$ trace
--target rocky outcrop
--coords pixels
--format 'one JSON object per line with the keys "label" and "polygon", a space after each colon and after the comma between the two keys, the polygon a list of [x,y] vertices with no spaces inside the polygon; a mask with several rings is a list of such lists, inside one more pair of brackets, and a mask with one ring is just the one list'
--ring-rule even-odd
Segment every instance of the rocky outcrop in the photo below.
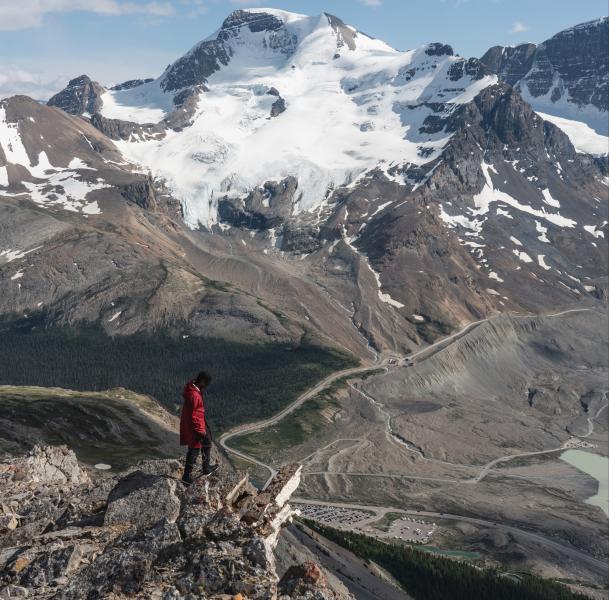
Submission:
{"label": "rocky outcrop", "polygon": [[147,177],[141,180],[132,182],[119,187],[122,196],[127,200],[134,203],[147,210],[155,210],[158,206],[156,197],[156,193],[153,181],[151,177]]}
{"label": "rocky outcrop", "polygon": [[153,136],[162,138],[165,134],[165,127],[163,123],[151,124],[140,124],[128,121],[107,118],[98,113],[92,115],[91,120],[91,124],[102,133],[109,138],[113,140],[127,140],[132,137],[148,139]]}
{"label": "rocky outcrop", "polygon": [[271,112],[270,114],[271,118],[276,117],[285,112],[286,108],[286,104],[285,100],[280,95],[277,100],[276,100],[271,107]]}
{"label": "rocky outcrop", "polygon": [[252,190],[243,200],[226,197],[219,202],[219,216],[222,221],[237,226],[252,229],[271,229],[283,224],[292,212],[299,183],[295,177],[290,176],[279,182],[268,181],[260,188]]}
{"label": "rocky outcrop", "polygon": [[82,75],[69,82],[67,87],[57,94],[53,96],[48,100],[47,105],[59,108],[73,115],[81,115],[84,113],[94,114],[100,110],[103,102],[101,96],[104,92],[104,88],[97,82],[93,81],[86,75]]}
{"label": "rocky outcrop", "polygon": [[120,91],[132,89],[141,85],[152,82],[155,79],[151,78],[147,78],[143,79],[137,79],[129,80],[111,87],[110,89],[114,91]]}
{"label": "rocky outcrop", "polygon": [[[609,18],[603,18],[562,31],[540,45],[537,49],[531,72],[526,75],[526,84],[533,97],[542,96],[552,92],[552,101],[557,100],[566,92],[574,102],[580,105],[590,104],[601,110],[606,110],[609,105],[609,66],[606,60],[609,49]],[[560,84],[555,85],[557,76]]]}
{"label": "rocky outcrop", "polygon": [[279,591],[281,599],[296,598],[314,598],[321,597],[317,594],[323,594],[327,598],[341,598],[329,585],[327,577],[316,563],[312,562],[308,562],[301,565],[296,565],[289,568],[279,582]]}
{"label": "rocky outcrop", "polygon": [[174,524],[180,512],[180,501],[177,491],[177,482],[167,477],[162,477],[136,470],[119,481],[109,494],[107,502],[107,508],[104,519],[104,525],[131,524],[138,528],[148,528],[163,519]]}
{"label": "rocky outcrop", "polygon": [[326,12],[325,15],[337,38],[337,48],[339,50],[345,46],[350,50],[355,50],[357,46],[356,41],[358,34],[356,30],[348,26],[339,18]]}
{"label": "rocky outcrop", "polygon": [[286,466],[263,492],[253,487],[246,476],[233,471],[226,463],[214,476],[199,479],[187,488],[179,479],[181,464],[174,460],[146,461],[130,472],[109,476],[95,475],[93,482],[77,461],[73,452],[65,447],[36,447],[28,457],[13,459],[0,465],[0,493],[2,512],[0,523],[0,597],[53,598],[68,600],[135,597],[168,600],[239,598],[245,599],[310,598],[333,600],[348,597],[334,592],[317,564],[307,564],[289,571],[279,585],[274,564],[274,550],[280,530],[295,514],[288,502],[300,481],[300,467]]}
{"label": "rocky outcrop", "polygon": [[22,472],[23,481],[29,483],[38,483],[74,486],[75,485],[86,485],[90,483],[90,479],[86,473],[79,465],[73,452],[64,446],[55,447],[43,446],[35,446],[27,459]]}
{"label": "rocky outcrop", "polygon": [[495,46],[491,48],[481,57],[480,61],[492,72],[497,74],[502,80],[510,85],[515,85],[528,73],[532,66],[537,46],[531,43],[527,43],[511,47]]}
{"label": "rocky outcrop", "polygon": [[288,56],[294,52],[297,41],[296,36],[286,31],[282,20],[271,14],[241,10],[236,10],[224,20],[223,24],[215,38],[206,40],[195,46],[191,51],[168,67],[161,79],[161,87],[168,92],[182,90],[189,87],[207,83],[209,77],[223,66],[228,64],[234,51],[230,41],[239,36],[240,29],[246,28],[252,33],[267,32],[264,44],[272,51]]}

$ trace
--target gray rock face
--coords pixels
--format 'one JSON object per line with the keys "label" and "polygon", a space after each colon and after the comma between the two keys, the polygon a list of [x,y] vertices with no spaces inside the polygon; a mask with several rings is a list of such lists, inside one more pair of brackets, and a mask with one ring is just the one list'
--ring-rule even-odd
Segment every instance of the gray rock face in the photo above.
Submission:
{"label": "gray rock face", "polygon": [[446,55],[451,56],[455,54],[451,45],[436,42],[428,45],[425,51],[426,54],[430,56],[442,56]]}
{"label": "gray rock face", "polygon": [[356,43],[358,32],[346,25],[342,20],[335,16],[325,13],[326,18],[336,34],[337,40],[337,50],[339,50],[345,46],[350,50],[355,50],[357,46]]}
{"label": "gray rock face", "polygon": [[221,39],[201,43],[183,57],[171,65],[163,76],[162,86],[165,91],[177,91],[186,87],[205,83],[209,77],[223,65],[227,65],[230,58],[230,52],[225,46]]}
{"label": "gray rock face", "polygon": [[[526,78],[527,87],[534,97],[544,95],[552,90],[552,99],[559,99],[566,90],[575,103],[581,105],[590,104],[604,111],[609,105],[609,65],[606,58],[609,53],[609,18],[604,18],[589,23],[585,23],[558,33],[538,47],[532,69]],[[554,74],[560,77],[562,85],[554,86]]]}
{"label": "gray rock face", "polygon": [[283,22],[274,15],[260,12],[253,13],[248,11],[240,10],[236,10],[229,15],[224,21],[222,25],[223,30],[237,29],[247,25],[250,31],[254,32],[271,31],[277,31],[282,28]]}
{"label": "gray rock face", "polygon": [[504,81],[510,85],[516,85],[519,81],[525,77],[532,67],[537,48],[536,44],[528,43],[512,47],[495,46],[491,48],[481,57],[480,61],[492,72],[497,74]]}
{"label": "gray rock face", "polygon": [[153,78],[147,78],[143,79],[137,79],[129,80],[111,87],[110,89],[114,91],[120,91],[125,90],[132,89],[139,86],[153,81]]}
{"label": "gray rock face", "polygon": [[488,73],[487,69],[484,66],[477,58],[470,58],[468,59],[461,59],[452,64],[449,70],[449,77],[451,81],[458,81],[465,76],[469,76],[474,80],[478,80]]}
{"label": "gray rock face", "polygon": [[132,524],[139,528],[146,528],[164,519],[171,523],[175,522],[180,513],[180,500],[176,492],[177,482],[164,476],[158,476],[145,473],[141,471],[135,471],[119,481],[108,497],[108,505],[104,520],[105,525]]}
{"label": "gray rock face", "polygon": [[158,124],[139,124],[123,120],[107,118],[98,113],[92,115],[91,120],[91,124],[102,133],[109,138],[113,140],[126,140],[133,136],[143,138],[149,138],[155,136],[164,136],[165,132],[165,127],[162,123]]}
{"label": "gray rock face", "polygon": [[263,187],[253,190],[241,201],[228,198],[221,200],[219,204],[219,216],[222,221],[236,226],[262,230],[278,227],[289,217],[292,211],[298,186],[297,180],[293,177],[289,177],[280,182],[266,182]]}
{"label": "gray rock face", "polygon": [[130,201],[147,210],[153,211],[157,209],[158,205],[156,197],[156,191],[151,178],[149,176],[148,178],[121,186],[121,193],[123,197]]}
{"label": "gray rock face", "polygon": [[488,50],[481,60],[491,71],[496,73],[505,81],[511,85],[519,85],[527,88],[533,98],[549,95],[551,102],[556,102],[565,96],[572,102],[579,106],[591,105],[602,111],[606,111],[609,104],[609,66],[606,59],[609,52],[609,19],[605,17],[600,19],[581,24],[558,33],[538,46],[531,44],[523,44],[514,48],[494,47]]}
{"label": "gray rock face", "polygon": [[73,451],[64,446],[35,446],[26,461],[24,472],[24,480],[34,483],[39,483],[43,485],[51,484],[82,485],[90,483],[88,475],[80,466]]}
{"label": "gray rock face", "polygon": [[181,90],[190,86],[205,84],[209,76],[219,69],[223,65],[227,65],[232,55],[232,51],[229,41],[233,38],[238,36],[241,28],[247,26],[252,33],[264,31],[269,32],[269,46],[273,49],[279,49],[283,52],[289,53],[290,44],[280,34],[283,27],[283,22],[272,15],[268,14],[237,10],[232,13],[223,23],[216,39],[205,41],[199,44],[183,57],[171,65],[163,76],[161,85],[165,91]]}
{"label": "gray rock face", "polygon": [[50,98],[46,104],[59,108],[71,114],[78,115],[85,113],[93,114],[99,111],[102,105],[101,96],[105,89],[97,82],[91,80],[87,75],[83,75],[70,81],[65,89]]}
{"label": "gray rock face", "polygon": [[271,118],[276,117],[285,112],[286,108],[286,104],[285,100],[280,96],[273,104],[271,108],[271,112],[270,114]]}

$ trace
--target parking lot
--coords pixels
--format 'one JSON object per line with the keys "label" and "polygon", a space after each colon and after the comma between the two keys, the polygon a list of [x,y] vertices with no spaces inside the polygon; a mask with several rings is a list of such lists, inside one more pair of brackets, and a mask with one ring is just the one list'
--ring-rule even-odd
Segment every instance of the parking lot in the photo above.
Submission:
{"label": "parking lot", "polygon": [[300,504],[299,508],[303,517],[340,529],[346,529],[372,536],[385,539],[392,539],[412,543],[428,544],[437,529],[437,524],[407,517],[401,517],[393,521],[386,527],[379,527],[377,523],[379,519],[374,513],[341,507],[306,504]]}

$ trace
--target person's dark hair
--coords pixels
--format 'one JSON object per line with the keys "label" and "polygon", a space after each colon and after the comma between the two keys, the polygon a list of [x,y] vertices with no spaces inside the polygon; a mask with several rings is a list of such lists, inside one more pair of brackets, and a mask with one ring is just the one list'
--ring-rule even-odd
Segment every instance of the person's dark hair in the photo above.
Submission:
{"label": "person's dark hair", "polygon": [[211,383],[212,379],[210,374],[205,371],[200,371],[196,377],[195,382],[198,383],[203,384],[205,388],[206,387]]}

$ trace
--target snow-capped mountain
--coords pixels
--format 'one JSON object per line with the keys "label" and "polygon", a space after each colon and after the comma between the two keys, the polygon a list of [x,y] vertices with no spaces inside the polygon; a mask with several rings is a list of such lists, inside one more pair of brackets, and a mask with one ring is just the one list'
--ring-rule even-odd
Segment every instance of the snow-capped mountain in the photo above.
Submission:
{"label": "snow-capped mountain", "polygon": [[357,177],[378,166],[384,171],[397,164],[422,165],[438,156],[451,134],[438,125],[459,105],[471,101],[480,90],[496,81],[494,75],[486,75],[478,61],[454,56],[451,47],[435,44],[402,53],[345,25],[342,21],[328,14],[311,17],[266,9],[239,10],[226,19],[220,29],[170,66],[157,80],[127,90],[107,91],[99,97],[101,116],[141,124],[163,120],[189,94],[196,94],[196,104],[188,127],[177,131],[168,129],[161,138],[134,134],[117,144],[125,156],[164,179],[183,201],[185,217],[189,224],[210,226],[218,221],[219,204],[223,198],[238,198],[269,181],[294,177],[298,182],[298,192],[291,200],[294,212],[320,210],[332,189],[355,181]]}
{"label": "snow-capped mountain", "polygon": [[[47,322],[103,319],[106,329],[128,331],[164,326],[196,335],[278,340],[297,339],[309,330],[363,357],[383,349],[406,351],[459,325],[500,310],[542,311],[606,298],[608,255],[607,157],[574,138],[573,123],[536,113],[526,99],[548,93],[531,84],[542,63],[542,45],[490,51],[481,59],[464,59],[439,42],[402,53],[324,13],[310,18],[268,8],[232,12],[216,33],[196,45],[157,78],[129,81],[108,89],[81,75],[43,106],[21,97],[5,100],[0,125],[0,203],[7,221],[21,223],[0,235],[0,277],[7,290],[0,302],[0,314],[43,311]],[[569,72],[559,71],[566,98],[579,98],[581,111],[600,111],[607,77],[601,36]],[[23,224],[34,216],[45,221],[32,230]],[[597,88],[577,86],[584,73]],[[573,27],[574,36],[598,26]],[[44,286],[49,278],[59,278],[59,286]]]}
{"label": "snow-capped mountain", "polygon": [[508,83],[519,87],[524,99],[547,120],[551,121],[566,132],[575,146],[581,151],[596,154],[607,154],[609,150],[609,66],[607,59],[609,52],[609,18],[605,17],[569,28],[538,45],[528,43],[512,47],[495,46],[487,51],[481,60],[486,67]]}

